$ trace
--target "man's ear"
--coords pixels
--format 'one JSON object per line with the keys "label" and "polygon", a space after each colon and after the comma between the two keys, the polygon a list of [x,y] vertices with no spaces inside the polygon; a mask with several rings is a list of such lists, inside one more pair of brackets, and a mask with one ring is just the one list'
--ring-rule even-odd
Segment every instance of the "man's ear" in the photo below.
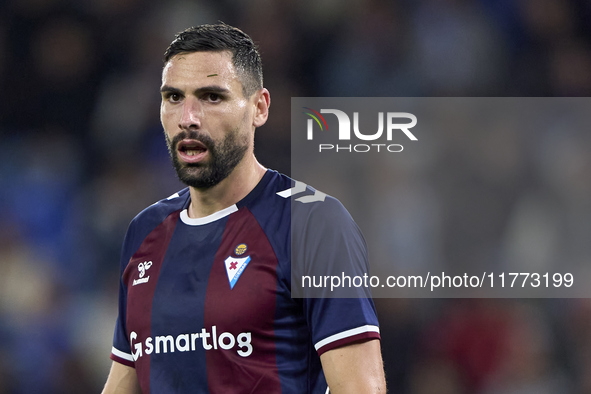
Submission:
{"label": "man's ear", "polygon": [[255,115],[253,120],[253,124],[255,127],[259,127],[265,124],[267,120],[269,112],[270,102],[270,93],[266,88],[262,88],[262,89],[255,93]]}

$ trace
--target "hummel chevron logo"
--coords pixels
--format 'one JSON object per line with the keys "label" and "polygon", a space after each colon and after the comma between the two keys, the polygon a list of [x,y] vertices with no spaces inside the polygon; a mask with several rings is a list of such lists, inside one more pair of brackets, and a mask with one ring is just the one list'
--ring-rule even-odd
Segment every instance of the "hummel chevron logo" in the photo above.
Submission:
{"label": "hummel chevron logo", "polygon": [[[304,182],[296,181],[294,187],[275,193],[283,198],[287,198],[293,195],[301,193],[305,191],[307,186]],[[324,201],[326,197],[326,194],[317,190],[313,195],[308,195],[300,197],[294,200],[303,203],[320,202]]]}
{"label": "hummel chevron logo", "polygon": [[307,186],[304,182],[296,181],[294,187],[289,189],[284,190],[280,192],[275,193],[284,198],[290,197],[292,195],[300,193],[305,191]]}
{"label": "hummel chevron logo", "polygon": [[319,201],[317,202],[322,202],[325,200],[326,194],[317,190],[316,190],[314,194],[312,195],[308,195],[297,198],[296,201],[298,201],[304,203],[309,203]]}
{"label": "hummel chevron logo", "polygon": [[150,277],[149,276],[144,278],[146,271],[153,265],[152,261],[145,261],[147,262],[140,263],[138,266],[139,275],[139,279],[134,280],[132,286],[148,282]]}

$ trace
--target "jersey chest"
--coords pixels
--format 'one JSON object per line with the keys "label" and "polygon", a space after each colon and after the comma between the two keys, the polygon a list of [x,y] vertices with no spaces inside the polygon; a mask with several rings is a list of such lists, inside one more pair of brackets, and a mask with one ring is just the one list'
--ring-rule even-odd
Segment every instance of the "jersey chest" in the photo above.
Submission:
{"label": "jersey chest", "polygon": [[[258,365],[260,369],[249,374],[272,385],[277,385],[275,337],[275,321],[278,298],[287,294],[279,283],[277,257],[263,229],[248,210],[242,209],[227,217],[204,226],[190,226],[172,216],[168,218],[146,238],[136,253],[132,256],[123,278],[127,288],[127,313],[126,326],[138,374],[146,374],[152,367],[165,372],[159,377],[181,385],[190,383],[197,376],[224,370],[240,369],[247,365]],[[220,384],[231,384],[216,378]]]}
{"label": "jersey chest", "polygon": [[[174,331],[183,332],[207,326],[219,329],[242,332],[246,328],[272,326],[277,294],[277,258],[262,228],[247,210],[241,210],[224,219],[202,226],[191,226],[173,218],[168,219],[151,233],[133,256],[124,275],[128,288],[128,332],[163,331]],[[142,312],[134,315],[133,310]]]}

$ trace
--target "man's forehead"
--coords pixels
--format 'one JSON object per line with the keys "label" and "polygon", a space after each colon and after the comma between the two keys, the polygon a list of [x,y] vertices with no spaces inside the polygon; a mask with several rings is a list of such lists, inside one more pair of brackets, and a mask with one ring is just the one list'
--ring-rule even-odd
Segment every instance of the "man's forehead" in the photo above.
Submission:
{"label": "man's forehead", "polygon": [[163,78],[179,76],[203,77],[212,78],[216,77],[231,78],[236,77],[236,71],[232,62],[232,53],[229,51],[209,51],[203,52],[180,53],[172,57],[165,65],[163,72]]}

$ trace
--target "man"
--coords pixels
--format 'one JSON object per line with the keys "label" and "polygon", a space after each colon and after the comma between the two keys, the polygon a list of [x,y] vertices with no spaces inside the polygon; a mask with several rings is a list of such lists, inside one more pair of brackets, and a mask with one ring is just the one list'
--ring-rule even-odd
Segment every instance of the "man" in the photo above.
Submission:
{"label": "man", "polygon": [[[304,259],[313,260],[315,255],[322,256],[323,264],[339,258],[364,266],[366,253],[362,237],[345,209],[333,198],[308,203],[294,202],[290,196],[294,181],[260,165],[254,155],[254,130],[267,121],[271,95],[262,85],[262,67],[260,57],[252,40],[240,30],[224,24],[193,27],[179,34],[166,51],[161,90],[161,120],[173,164],[180,179],[188,188],[144,210],[130,224],[122,250],[119,312],[111,357],[114,361],[103,393],[148,393],[346,393],[386,392],[375,309],[370,298],[329,299],[291,298],[291,203],[302,226],[322,228],[322,235],[298,234]],[[332,245],[325,251],[325,235],[331,238]]]}

